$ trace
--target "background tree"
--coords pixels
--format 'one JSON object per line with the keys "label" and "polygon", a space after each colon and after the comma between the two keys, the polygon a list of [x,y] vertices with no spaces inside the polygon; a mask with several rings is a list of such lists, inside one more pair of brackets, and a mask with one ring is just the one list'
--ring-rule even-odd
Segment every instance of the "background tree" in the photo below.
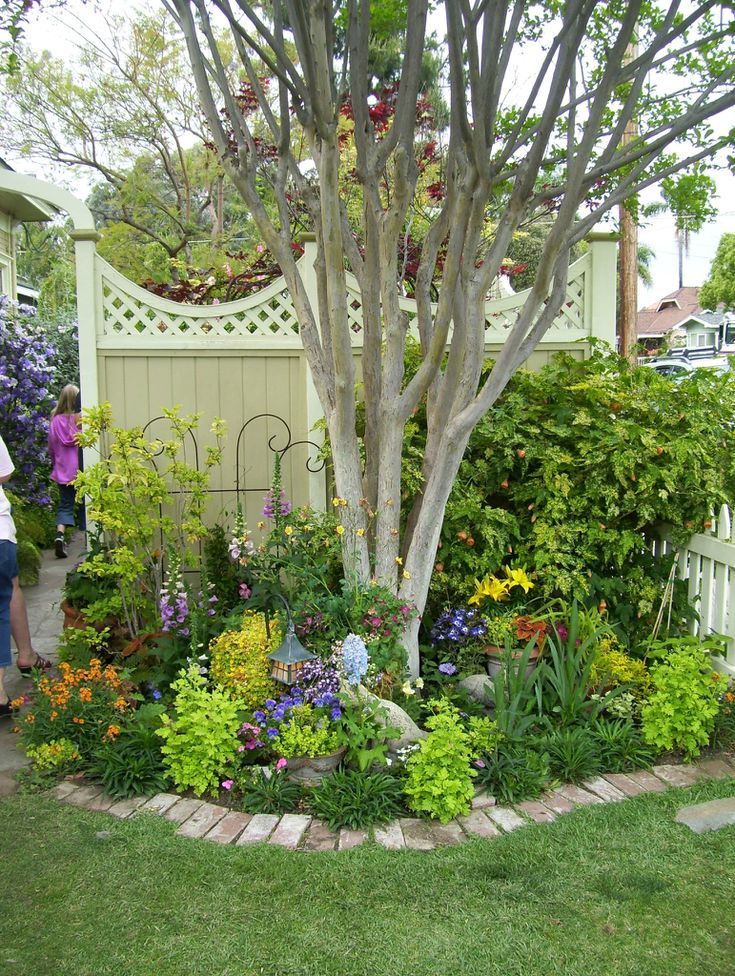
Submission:
{"label": "background tree", "polygon": [[224,175],[215,154],[205,145],[207,137],[180,37],[164,12],[151,16],[111,17],[94,29],[91,21],[70,20],[81,43],[79,63],[73,68],[46,53],[24,49],[22,67],[5,82],[9,109],[0,124],[3,142],[8,151],[47,160],[58,169],[86,170],[98,183],[89,202],[103,229],[114,228],[109,252],[121,257],[127,244],[154,245],[145,258],[157,271],[173,259],[192,260],[191,241],[213,239],[215,249],[237,230],[228,224],[225,208]]}
{"label": "background tree", "polygon": [[717,187],[715,182],[702,164],[695,164],[690,171],[663,179],[661,186],[662,195],[667,207],[674,216],[679,260],[679,288],[683,288],[684,274],[684,257],[689,251],[691,234],[696,233],[718,214],[714,203]]}
{"label": "background tree", "polygon": [[[390,121],[376,120],[368,70],[373,4],[349,0],[345,59],[335,60],[335,6],[326,0],[274,2],[266,10],[243,0],[162,0],[184,35],[203,110],[223,167],[246,204],[286,278],[299,320],[302,339],[331,440],[337,494],[347,502],[343,549],[346,572],[364,581],[374,576],[423,610],[448,495],[473,427],[492,407],[513,373],[528,357],[563,305],[571,250],[607,212],[629,197],[711,155],[727,142],[713,138],[707,122],[734,103],[733,15],[728,3],[668,4],[579,0],[544,5],[526,2],[437,4],[445,14],[449,121],[441,194],[419,251],[415,292],[422,362],[410,380],[403,380],[408,321],[400,306],[400,245],[419,179],[424,140],[418,115],[429,0],[407,0],[405,42]],[[516,229],[539,212],[552,219],[528,299],[487,377],[481,376],[485,333],[484,301]],[[247,113],[242,112],[216,32],[224,16],[239,67],[269,127],[276,217],[263,204],[258,177],[266,161]],[[298,274],[291,248],[287,195],[299,190],[316,235],[319,320]],[[425,397],[428,422],[421,491],[402,520],[401,454],[404,425]],[[354,240],[340,188],[340,118],[347,100],[354,120],[355,170],[362,189],[362,241]],[[345,266],[355,273],[362,293],[364,437],[358,436],[354,388],[356,376],[346,302]],[[294,126],[299,125],[316,175],[305,177],[291,148]],[[536,68],[529,86],[518,85],[515,68],[519,61]],[[407,634],[412,668],[417,669],[416,623]],[[635,114],[640,134],[623,146],[622,133]],[[265,62],[277,84],[265,88],[256,69]],[[634,30],[640,47],[638,56],[622,64]],[[443,268],[435,307],[431,302],[439,260]]]}
{"label": "background tree", "polygon": [[699,301],[704,309],[716,310],[721,303],[729,310],[735,309],[735,233],[725,233],[721,238],[707,278],[699,293]]}

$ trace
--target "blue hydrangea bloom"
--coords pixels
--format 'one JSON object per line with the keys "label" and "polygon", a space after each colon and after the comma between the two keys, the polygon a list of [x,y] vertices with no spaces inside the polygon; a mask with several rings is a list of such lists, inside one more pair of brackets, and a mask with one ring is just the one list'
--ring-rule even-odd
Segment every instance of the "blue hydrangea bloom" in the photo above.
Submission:
{"label": "blue hydrangea bloom", "polygon": [[343,641],[342,651],[344,670],[349,684],[358,685],[367,672],[368,664],[368,651],[364,642],[358,635],[350,634]]}

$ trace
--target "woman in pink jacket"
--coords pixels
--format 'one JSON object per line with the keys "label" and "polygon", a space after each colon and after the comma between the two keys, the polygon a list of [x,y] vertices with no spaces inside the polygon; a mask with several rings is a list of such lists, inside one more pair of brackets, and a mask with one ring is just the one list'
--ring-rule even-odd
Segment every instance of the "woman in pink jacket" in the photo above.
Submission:
{"label": "woman in pink jacket", "polygon": [[80,424],[80,414],[75,411],[79,389],[72,383],[63,388],[51,420],[48,438],[49,453],[52,463],[51,479],[58,483],[60,496],[57,518],[55,548],[56,558],[66,558],[65,531],[66,526],[74,526],[75,492],[73,482],[79,470],[77,436]]}

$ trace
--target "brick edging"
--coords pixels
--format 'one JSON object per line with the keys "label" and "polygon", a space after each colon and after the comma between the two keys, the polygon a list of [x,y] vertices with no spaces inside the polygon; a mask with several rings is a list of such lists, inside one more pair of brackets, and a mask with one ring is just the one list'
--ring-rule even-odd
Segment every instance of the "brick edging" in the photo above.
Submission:
{"label": "brick edging", "polygon": [[688,765],[660,765],[626,774],[607,774],[585,781],[582,785],[565,784],[548,791],[536,800],[522,802],[512,806],[498,806],[492,797],[482,794],[476,797],[470,813],[446,824],[406,817],[371,830],[341,830],[334,833],[322,822],[303,814],[267,815],[249,815],[216,804],[166,793],[115,802],[96,785],[65,780],[50,791],[50,796],[90,811],[105,812],[120,819],[129,819],[142,812],[158,815],[178,824],[176,835],[224,844],[244,845],[263,842],[299,851],[340,851],[360,846],[370,838],[387,849],[431,850],[464,842],[469,837],[494,838],[533,823],[548,823],[580,806],[618,802],[644,793],[663,792],[672,787],[691,786],[701,780],[735,778],[735,758],[719,757]]}

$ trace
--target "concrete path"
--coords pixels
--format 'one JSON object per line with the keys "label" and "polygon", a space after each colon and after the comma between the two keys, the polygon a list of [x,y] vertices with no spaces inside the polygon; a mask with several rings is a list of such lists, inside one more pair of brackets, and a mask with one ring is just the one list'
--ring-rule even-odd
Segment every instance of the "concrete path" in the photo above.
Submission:
{"label": "concrete path", "polygon": [[[52,660],[57,661],[57,645],[62,629],[63,615],[60,610],[61,595],[66,575],[78,562],[83,551],[85,535],[78,531],[68,548],[68,559],[57,559],[53,551],[44,551],[39,585],[24,588],[33,645],[37,653]],[[18,787],[13,777],[16,771],[28,764],[28,760],[18,745],[18,737],[11,732],[13,721],[4,719],[0,723],[0,796],[13,792]],[[5,680],[5,687],[11,699],[28,692],[32,686],[30,679],[24,678],[14,665],[8,670]]]}

